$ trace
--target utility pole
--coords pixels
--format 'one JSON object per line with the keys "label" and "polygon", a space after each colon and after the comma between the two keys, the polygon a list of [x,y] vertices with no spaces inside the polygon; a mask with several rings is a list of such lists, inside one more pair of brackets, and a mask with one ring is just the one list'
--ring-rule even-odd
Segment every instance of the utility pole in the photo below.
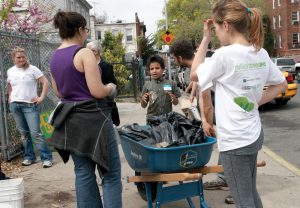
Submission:
{"label": "utility pole", "polygon": [[100,4],[98,2],[89,0],[88,2],[93,5],[94,15],[95,17],[96,15],[96,10],[95,12],[96,8],[96,4]]}
{"label": "utility pole", "polygon": [[[170,55],[169,50],[168,48],[167,57],[167,61],[168,75],[168,79],[171,80],[171,70]],[[168,21],[167,6],[167,2],[168,1],[164,0],[165,12],[165,26],[167,32],[168,30]]]}
{"label": "utility pole", "polygon": [[165,25],[167,31],[168,29],[168,18],[167,9],[167,5],[166,0],[164,0],[165,8]]}

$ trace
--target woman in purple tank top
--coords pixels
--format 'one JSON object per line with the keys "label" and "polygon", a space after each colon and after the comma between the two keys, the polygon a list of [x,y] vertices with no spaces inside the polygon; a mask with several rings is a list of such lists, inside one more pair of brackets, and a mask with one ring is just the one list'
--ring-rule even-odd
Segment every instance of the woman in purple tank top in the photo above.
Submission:
{"label": "woman in purple tank top", "polygon": [[105,208],[122,208],[122,203],[121,196],[122,192],[120,160],[117,143],[115,139],[113,127],[110,115],[111,110],[106,103],[106,97],[113,98],[116,96],[116,86],[111,83],[105,85],[102,83],[96,59],[93,53],[90,49],[82,47],[88,35],[89,30],[86,26],[86,20],[81,14],[74,12],[63,12],[59,11],[54,17],[54,26],[59,29],[59,34],[62,40],[61,44],[57,50],[55,50],[50,61],[50,68],[52,76],[52,85],[56,94],[61,101],[53,114],[53,122],[54,130],[51,143],[58,151],[64,161],[67,162],[71,154],[75,166],[77,206],[79,208],[96,208],[103,207],[96,179],[95,170],[97,165],[101,177],[103,178],[103,199]]}

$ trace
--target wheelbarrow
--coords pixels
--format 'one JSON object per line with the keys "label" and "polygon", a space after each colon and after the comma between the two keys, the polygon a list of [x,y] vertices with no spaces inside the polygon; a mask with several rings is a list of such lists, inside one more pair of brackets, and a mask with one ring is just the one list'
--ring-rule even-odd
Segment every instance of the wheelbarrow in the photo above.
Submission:
{"label": "wheelbarrow", "polygon": [[[128,182],[144,183],[146,191],[146,197],[143,197],[144,193],[140,188],[138,190],[143,199],[147,199],[149,208],[152,207],[152,202],[156,199],[156,208],[159,208],[161,204],[186,198],[190,206],[191,207],[195,207],[190,197],[199,196],[201,207],[208,207],[203,196],[202,177],[202,173],[189,173],[188,170],[205,166],[210,159],[213,148],[213,144],[216,143],[216,139],[211,137],[207,137],[207,142],[200,144],[182,146],[167,148],[157,148],[144,145],[121,134],[120,139],[125,157],[130,167],[135,171],[142,174],[139,176],[128,177]],[[179,182],[175,185],[170,186],[170,184],[165,188],[166,182],[173,182]]]}
{"label": "wheelbarrow", "polygon": [[[141,174],[137,176],[126,177],[128,182],[134,182],[140,185],[144,184],[145,191],[138,188],[139,193],[143,199],[147,200],[148,208],[152,208],[152,204],[155,200],[155,207],[160,208],[161,204],[183,199],[186,199],[190,208],[195,208],[195,206],[191,199],[191,197],[199,196],[200,208],[209,208],[204,198],[202,178],[203,174],[223,172],[223,168],[221,165],[213,166],[204,166],[209,162],[212,152],[214,143],[216,143],[216,139],[212,137],[207,137],[207,142],[203,143],[169,148],[157,148],[144,145],[121,134],[120,138],[123,151],[126,159],[130,167],[135,171]],[[263,167],[266,163],[262,162],[257,165]]]}

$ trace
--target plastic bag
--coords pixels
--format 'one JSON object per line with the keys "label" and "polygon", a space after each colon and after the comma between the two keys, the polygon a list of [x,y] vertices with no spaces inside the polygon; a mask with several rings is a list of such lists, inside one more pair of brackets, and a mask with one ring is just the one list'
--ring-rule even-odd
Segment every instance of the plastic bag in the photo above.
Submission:
{"label": "plastic bag", "polygon": [[130,138],[131,138],[136,141],[140,141],[145,139],[149,139],[149,138],[153,140],[152,138],[152,134],[151,130],[149,126],[148,127],[144,126],[141,126],[136,123],[135,123],[131,125],[126,125],[122,126],[119,132],[120,135],[124,135]]}
{"label": "plastic bag", "polygon": [[176,143],[179,145],[184,145],[197,144],[201,143],[206,142],[206,137],[203,130],[201,125],[202,125],[201,121],[195,119],[192,121],[188,119],[184,116],[181,114],[174,112],[170,112],[170,113],[159,116],[149,116],[147,121],[149,125],[153,128],[155,126],[159,125],[163,122],[167,122],[170,123],[177,136],[177,137],[172,140],[174,144],[176,138]]}
{"label": "plastic bag", "polygon": [[184,116],[180,114],[175,112],[170,113],[159,116],[148,116],[147,123],[151,126],[139,126],[138,124],[126,125],[122,127],[119,131],[119,133],[131,138],[136,141],[148,146],[161,147],[167,147],[197,144],[201,143],[206,142],[206,137],[203,130],[201,125],[201,121],[195,119],[191,121]]}

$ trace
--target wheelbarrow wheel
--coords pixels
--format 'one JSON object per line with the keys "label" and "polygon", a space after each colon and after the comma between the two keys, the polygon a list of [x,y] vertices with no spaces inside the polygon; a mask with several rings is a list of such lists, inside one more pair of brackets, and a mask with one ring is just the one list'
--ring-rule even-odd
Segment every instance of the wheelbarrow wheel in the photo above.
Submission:
{"label": "wheelbarrow wheel", "polygon": [[[147,199],[146,188],[145,183],[141,182],[137,182],[136,184],[137,188],[139,194],[143,200],[148,201]],[[150,183],[151,189],[152,202],[156,200],[157,186],[157,182],[152,182]],[[136,177],[141,175],[140,172],[135,172]]]}

